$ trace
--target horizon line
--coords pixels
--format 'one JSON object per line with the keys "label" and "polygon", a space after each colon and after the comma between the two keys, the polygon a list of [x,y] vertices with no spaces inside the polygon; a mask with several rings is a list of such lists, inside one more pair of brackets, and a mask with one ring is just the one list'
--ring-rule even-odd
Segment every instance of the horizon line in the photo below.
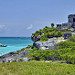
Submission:
{"label": "horizon line", "polygon": [[[16,36],[6,36],[8,37],[12,38],[10,37],[14,37],[19,38]],[[21,37],[31,37],[29,36],[18,36]],[[5,37],[4,35],[3,37]],[[2,36],[1,37],[2,39]]]}

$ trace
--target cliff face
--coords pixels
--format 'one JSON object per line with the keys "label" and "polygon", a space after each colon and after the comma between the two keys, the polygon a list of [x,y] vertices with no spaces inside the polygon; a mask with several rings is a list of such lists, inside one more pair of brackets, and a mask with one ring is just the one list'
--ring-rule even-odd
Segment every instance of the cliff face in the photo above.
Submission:
{"label": "cliff face", "polygon": [[41,39],[41,35],[36,36],[34,35],[33,34],[31,38],[33,42],[34,41],[35,42],[40,40]]}
{"label": "cliff face", "polygon": [[[57,49],[55,44],[65,40],[69,38],[71,35],[72,37],[72,32],[70,32],[66,30],[62,30],[62,31],[54,27],[46,27],[41,30],[39,30],[32,34],[31,38],[34,43],[33,45],[39,49],[46,50],[47,49],[51,50],[52,48],[52,50]],[[58,26],[59,28],[59,25]],[[57,38],[58,38],[58,39],[57,40]]]}
{"label": "cliff face", "polygon": [[56,50],[57,48],[55,44],[61,42],[61,41],[65,41],[63,37],[59,37],[57,40],[56,37],[54,37],[52,38],[47,41],[38,41],[33,43],[33,47],[34,45],[37,49],[48,50]]}
{"label": "cliff face", "polygon": [[56,49],[56,46],[54,45],[55,41],[54,42],[55,38],[51,38],[53,39],[49,39],[48,41],[42,41],[44,42],[38,41],[39,42],[34,42],[33,46],[38,47],[36,48],[44,50],[51,49],[49,50],[53,49],[52,50]]}

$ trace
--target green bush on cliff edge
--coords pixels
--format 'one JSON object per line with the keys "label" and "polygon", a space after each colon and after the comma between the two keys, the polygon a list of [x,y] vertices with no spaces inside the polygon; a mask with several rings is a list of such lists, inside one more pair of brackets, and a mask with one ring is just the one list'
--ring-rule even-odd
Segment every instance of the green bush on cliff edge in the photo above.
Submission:
{"label": "green bush on cliff edge", "polygon": [[55,37],[59,37],[63,36],[63,32],[57,30],[57,28],[53,27],[49,27],[45,26],[45,28],[39,30],[34,33],[33,32],[31,37],[32,39],[33,34],[35,38],[40,35],[41,35],[41,39],[38,40],[41,41],[39,40],[43,41],[46,41],[51,38]]}

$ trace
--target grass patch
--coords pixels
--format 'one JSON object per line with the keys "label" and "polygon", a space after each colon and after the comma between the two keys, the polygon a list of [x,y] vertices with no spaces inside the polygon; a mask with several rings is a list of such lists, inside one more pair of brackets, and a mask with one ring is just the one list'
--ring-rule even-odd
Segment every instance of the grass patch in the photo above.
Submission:
{"label": "grass patch", "polygon": [[0,75],[75,75],[75,65],[69,64],[68,65],[66,64],[50,63],[38,61],[31,61],[29,62],[19,62],[5,63],[0,63]]}

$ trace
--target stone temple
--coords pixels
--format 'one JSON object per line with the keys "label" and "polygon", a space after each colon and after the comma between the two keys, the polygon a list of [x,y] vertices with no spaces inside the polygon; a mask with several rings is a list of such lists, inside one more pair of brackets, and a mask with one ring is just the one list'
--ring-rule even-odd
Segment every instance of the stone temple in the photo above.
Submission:
{"label": "stone temple", "polygon": [[68,22],[67,23],[57,24],[57,29],[60,30],[64,30],[75,31],[75,14],[72,14],[68,15]]}

